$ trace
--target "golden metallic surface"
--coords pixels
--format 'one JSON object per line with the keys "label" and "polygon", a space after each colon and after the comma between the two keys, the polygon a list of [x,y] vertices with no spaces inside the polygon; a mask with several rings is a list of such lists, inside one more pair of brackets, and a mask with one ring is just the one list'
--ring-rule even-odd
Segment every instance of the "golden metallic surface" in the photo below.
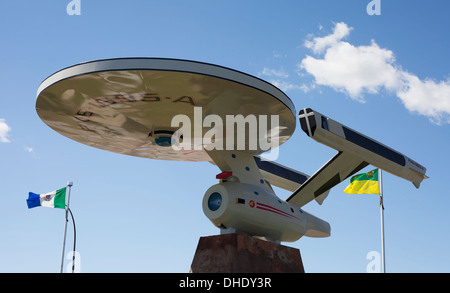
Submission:
{"label": "golden metallic surface", "polygon": [[[224,136],[227,116],[268,115],[278,115],[279,119],[278,136],[281,144],[288,140],[295,128],[296,123],[294,106],[288,97],[276,87],[258,78],[230,69],[214,65],[186,60],[147,58],[124,58],[94,61],[73,66],[59,71],[43,81],[38,91],[36,109],[39,116],[49,127],[68,138],[93,147],[127,155],[155,159],[190,161],[208,161],[209,157],[203,149],[195,149],[194,143],[191,150],[177,150],[155,144],[148,136],[157,131],[176,131],[179,127],[171,127],[172,119],[177,115],[186,115],[192,122],[192,140],[201,141],[207,131],[213,127],[202,127],[200,133],[193,128],[200,125],[208,115],[217,115],[223,120]],[[201,117],[194,117],[194,109],[201,109]],[[258,149],[252,152],[258,154],[264,152]]]}

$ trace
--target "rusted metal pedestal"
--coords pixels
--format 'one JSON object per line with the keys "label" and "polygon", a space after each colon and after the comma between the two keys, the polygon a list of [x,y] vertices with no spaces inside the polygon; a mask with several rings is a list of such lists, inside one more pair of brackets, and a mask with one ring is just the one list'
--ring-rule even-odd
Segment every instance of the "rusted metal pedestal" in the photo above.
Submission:
{"label": "rusted metal pedestal", "polygon": [[297,249],[285,246],[242,234],[235,233],[222,235],[203,237],[200,238],[190,269],[190,273],[304,273],[304,269],[299,249]]}

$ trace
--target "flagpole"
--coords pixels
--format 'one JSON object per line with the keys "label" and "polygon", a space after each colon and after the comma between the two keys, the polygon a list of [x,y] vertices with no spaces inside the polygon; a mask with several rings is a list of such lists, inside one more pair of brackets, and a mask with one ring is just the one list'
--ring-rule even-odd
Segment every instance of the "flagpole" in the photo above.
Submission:
{"label": "flagpole", "polygon": [[70,200],[70,195],[71,187],[73,186],[73,182],[69,182],[71,181],[67,182],[68,192],[67,203],[65,209],[65,219],[64,234],[63,238],[62,255],[61,264],[60,273],[63,273],[64,256],[65,250],[66,235],[67,229],[68,216],[68,212]]}
{"label": "flagpole", "polygon": [[382,170],[380,168],[379,176],[381,177],[379,178],[380,190],[380,203],[381,223],[381,234],[382,262],[382,273],[385,273],[385,248],[384,229],[384,213],[383,194],[382,174]]}

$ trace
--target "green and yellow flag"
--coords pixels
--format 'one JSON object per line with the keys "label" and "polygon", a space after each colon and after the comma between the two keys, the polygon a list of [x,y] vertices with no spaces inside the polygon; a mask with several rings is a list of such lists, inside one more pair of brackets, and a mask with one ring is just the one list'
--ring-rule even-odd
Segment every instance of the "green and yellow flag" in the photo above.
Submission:
{"label": "green and yellow flag", "polygon": [[375,169],[367,173],[359,174],[351,177],[350,182],[346,189],[342,190],[346,193],[351,194],[380,194],[378,178],[378,169]]}

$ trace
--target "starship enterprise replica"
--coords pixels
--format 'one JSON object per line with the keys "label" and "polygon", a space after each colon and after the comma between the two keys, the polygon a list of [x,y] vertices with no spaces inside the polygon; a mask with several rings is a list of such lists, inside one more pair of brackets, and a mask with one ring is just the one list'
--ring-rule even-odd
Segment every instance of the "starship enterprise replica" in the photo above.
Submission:
{"label": "starship enterprise replica", "polygon": [[[311,138],[336,150],[337,154],[311,176],[263,158],[266,151],[271,153],[292,136],[296,127],[297,113],[291,100],[278,88],[260,79],[238,71],[216,65],[184,60],[157,58],[122,58],[87,62],[60,70],[44,80],[38,89],[36,107],[38,115],[50,128],[71,139],[90,146],[117,153],[151,159],[185,161],[209,161],[221,170],[216,177],[220,182],[207,190],[203,199],[203,211],[210,221],[224,233],[240,232],[278,242],[295,242],[302,236],[317,237],[326,237],[330,235],[329,223],[303,210],[303,206],[314,200],[321,204],[331,188],[370,164],[411,182],[418,188],[422,180],[426,178],[426,169],[408,157],[310,108],[303,109],[298,113],[301,129]],[[285,201],[275,195],[272,185],[293,192]]]}

